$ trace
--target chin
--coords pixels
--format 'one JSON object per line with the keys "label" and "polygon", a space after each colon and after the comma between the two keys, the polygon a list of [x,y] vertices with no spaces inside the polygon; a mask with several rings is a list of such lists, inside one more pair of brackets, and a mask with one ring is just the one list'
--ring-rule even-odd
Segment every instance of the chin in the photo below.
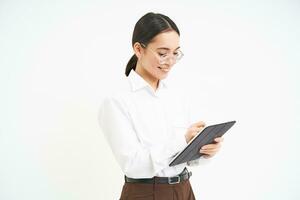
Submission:
{"label": "chin", "polygon": [[166,75],[161,75],[158,77],[160,81],[161,80],[162,80],[168,77],[168,74],[164,74]]}
{"label": "chin", "polygon": [[169,74],[171,70],[169,71],[163,71],[159,69],[157,69],[159,70],[155,72],[155,75],[153,74],[157,79],[161,80],[167,78],[167,77]]}

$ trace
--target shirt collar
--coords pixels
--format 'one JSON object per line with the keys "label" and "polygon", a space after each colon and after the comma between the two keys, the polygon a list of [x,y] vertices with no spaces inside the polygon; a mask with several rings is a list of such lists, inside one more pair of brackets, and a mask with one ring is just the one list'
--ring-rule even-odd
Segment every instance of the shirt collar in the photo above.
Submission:
{"label": "shirt collar", "polygon": [[[152,88],[149,84],[149,83],[144,80],[138,73],[133,70],[132,69],[128,77],[131,87],[132,91],[136,91],[140,89],[148,87],[152,89]],[[167,84],[165,80],[160,80],[159,83],[159,87],[158,85],[157,91],[161,89],[162,88],[166,88],[167,86]]]}

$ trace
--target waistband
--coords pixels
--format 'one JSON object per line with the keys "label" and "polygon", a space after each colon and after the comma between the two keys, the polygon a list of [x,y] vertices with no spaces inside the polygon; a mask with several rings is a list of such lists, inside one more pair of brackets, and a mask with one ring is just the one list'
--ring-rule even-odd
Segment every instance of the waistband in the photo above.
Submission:
{"label": "waistband", "polygon": [[152,178],[146,178],[138,179],[130,178],[126,176],[125,177],[125,182],[128,183],[139,183],[152,184],[156,183],[161,184],[176,184],[184,181],[189,179],[192,175],[192,172],[190,172],[185,168],[179,175],[171,177],[158,177],[156,176]]}

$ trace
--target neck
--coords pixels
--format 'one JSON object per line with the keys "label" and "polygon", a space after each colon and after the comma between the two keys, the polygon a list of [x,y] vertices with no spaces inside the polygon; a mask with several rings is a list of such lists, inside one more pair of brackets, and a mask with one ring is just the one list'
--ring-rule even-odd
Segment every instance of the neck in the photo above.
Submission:
{"label": "neck", "polygon": [[140,65],[139,64],[138,62],[135,70],[136,74],[137,72],[148,84],[149,82],[149,84],[154,90],[155,91],[157,90],[159,82],[159,79],[158,79],[154,77],[148,72]]}

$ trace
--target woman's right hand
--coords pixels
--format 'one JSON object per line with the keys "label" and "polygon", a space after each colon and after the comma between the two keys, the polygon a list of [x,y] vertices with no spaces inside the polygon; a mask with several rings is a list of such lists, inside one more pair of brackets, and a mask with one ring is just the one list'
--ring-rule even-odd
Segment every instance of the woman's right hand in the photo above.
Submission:
{"label": "woman's right hand", "polygon": [[202,121],[198,121],[200,122],[197,122],[193,124],[188,128],[186,133],[185,136],[187,144],[190,140],[191,140],[196,136],[198,132],[203,130],[205,126],[205,123]]}

